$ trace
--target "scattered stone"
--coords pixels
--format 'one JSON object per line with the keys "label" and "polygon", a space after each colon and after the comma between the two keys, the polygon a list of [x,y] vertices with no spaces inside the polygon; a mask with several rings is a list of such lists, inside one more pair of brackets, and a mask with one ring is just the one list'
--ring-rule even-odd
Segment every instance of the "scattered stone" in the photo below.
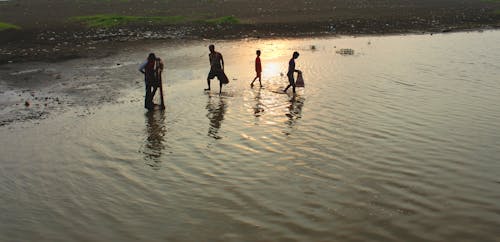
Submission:
{"label": "scattered stone", "polygon": [[30,106],[30,102],[29,101],[25,101],[25,106],[28,107]]}

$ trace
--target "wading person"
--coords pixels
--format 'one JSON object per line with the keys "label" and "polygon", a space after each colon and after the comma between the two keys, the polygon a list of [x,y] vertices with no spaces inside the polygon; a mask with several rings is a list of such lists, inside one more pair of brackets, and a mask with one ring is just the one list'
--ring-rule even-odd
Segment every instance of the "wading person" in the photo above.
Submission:
{"label": "wading person", "polygon": [[290,59],[288,69],[287,75],[289,82],[289,84],[284,90],[285,93],[288,89],[288,88],[293,87],[293,92],[295,95],[296,91],[295,88],[296,88],[294,76],[294,72],[301,73],[303,73],[299,70],[295,69],[295,58],[296,60],[299,56],[299,53],[295,51],[293,54],[292,58]]}
{"label": "wading person", "polygon": [[210,83],[211,79],[217,77],[218,80],[220,85],[219,94],[221,94],[222,86],[224,84],[230,83],[227,77],[224,72],[224,62],[223,57],[221,53],[215,51],[215,47],[213,44],[209,46],[210,53],[209,56],[210,67],[210,71],[207,78],[207,83],[208,87],[204,90],[207,91],[211,90],[211,86]]}
{"label": "wading person", "polygon": [[260,58],[261,52],[260,50],[257,50],[256,53],[257,56],[255,60],[255,66],[256,76],[253,80],[251,84],[251,87],[253,87],[253,84],[258,78],[259,82],[261,88],[262,86],[261,79],[262,67]]}
{"label": "wading person", "polygon": [[139,71],[144,74],[145,78],[145,108],[150,109],[154,108],[153,98],[159,86],[159,75],[161,75],[161,71],[163,68],[163,63],[160,59],[156,57],[154,53],[150,53],[146,61],[140,66]]}

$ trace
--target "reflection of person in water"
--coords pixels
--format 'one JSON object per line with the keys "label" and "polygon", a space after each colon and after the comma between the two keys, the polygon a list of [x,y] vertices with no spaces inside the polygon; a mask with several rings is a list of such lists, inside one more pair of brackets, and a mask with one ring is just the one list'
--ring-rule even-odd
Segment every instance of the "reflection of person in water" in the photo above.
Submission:
{"label": "reflection of person in water", "polygon": [[165,119],[165,112],[162,110],[156,110],[154,111],[150,111],[146,113],[146,125],[147,137],[144,148],[143,152],[145,156],[145,160],[151,160],[156,163],[148,164],[151,166],[156,166],[160,161],[161,154],[163,149],[165,148],[164,144],[166,132]]}
{"label": "reflection of person in water", "polygon": [[[288,118],[287,122],[286,122],[290,128],[292,128],[296,122],[296,121],[302,117],[302,113],[301,115],[302,110],[305,100],[303,97],[298,97],[295,95],[293,95],[290,100],[290,104],[288,108],[289,112],[285,114]],[[289,132],[285,134],[289,135]]]}
{"label": "reflection of person in water", "polygon": [[255,106],[253,107],[254,115],[256,118],[261,116],[265,110],[264,107],[264,105],[261,100],[261,89],[259,89],[254,98],[255,100]]}
{"label": "reflection of person in water", "polygon": [[223,98],[214,98],[210,96],[206,107],[208,111],[207,116],[210,122],[208,133],[208,136],[212,137],[216,139],[221,139],[222,137],[218,135],[218,132],[224,119],[224,115],[227,109],[226,104]]}

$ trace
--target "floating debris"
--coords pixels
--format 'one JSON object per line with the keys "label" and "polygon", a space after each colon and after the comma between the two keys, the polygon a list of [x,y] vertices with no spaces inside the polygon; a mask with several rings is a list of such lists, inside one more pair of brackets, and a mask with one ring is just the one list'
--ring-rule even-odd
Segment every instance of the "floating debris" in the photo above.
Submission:
{"label": "floating debris", "polygon": [[354,50],[349,48],[343,48],[336,51],[337,54],[346,55],[354,55]]}

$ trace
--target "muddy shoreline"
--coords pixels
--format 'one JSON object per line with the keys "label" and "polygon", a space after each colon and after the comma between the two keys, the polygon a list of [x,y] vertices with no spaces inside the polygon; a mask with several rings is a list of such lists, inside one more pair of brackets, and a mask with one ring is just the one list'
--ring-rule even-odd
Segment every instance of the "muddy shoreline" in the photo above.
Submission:
{"label": "muddy shoreline", "polygon": [[[262,38],[327,36],[344,35],[373,35],[451,32],[500,28],[499,2],[470,0],[461,1],[449,0],[423,1],[416,4],[411,1],[379,0],[362,1],[318,0],[313,2],[303,1],[277,1],[273,0],[245,2],[232,0],[222,1],[174,1],[162,2],[145,0],[141,3],[130,1],[91,1],[87,3],[68,0],[56,2],[42,0],[35,2],[23,0],[0,3],[3,21],[21,26],[21,30],[3,30],[0,35],[0,64],[31,61],[58,61],[82,57],[101,57],[110,55],[127,46],[147,40],[174,41],[180,40]],[[237,24],[212,24],[196,23],[164,24],[130,24],[109,28],[89,28],[78,23],[68,22],[68,18],[77,15],[91,15],[101,13],[118,13],[124,15],[159,16],[202,16],[206,18],[226,16],[233,16],[241,21]],[[49,15],[42,13],[44,9],[53,12]]]}
{"label": "muddy shoreline", "polygon": [[144,40],[173,41],[183,40],[214,39],[220,40],[229,39],[252,38],[308,37],[332,36],[341,35],[377,35],[400,34],[425,34],[466,31],[480,31],[488,29],[499,29],[500,25],[494,25],[486,21],[456,25],[442,23],[438,24],[397,22],[393,25],[382,22],[352,20],[337,24],[328,22],[289,24],[268,24],[208,25],[142,26],[123,26],[107,29],[64,30],[54,29],[39,31],[5,31],[0,49],[0,64],[34,61],[62,61],[76,58],[93,57],[97,58],[111,55],[126,45],[137,44]]}

